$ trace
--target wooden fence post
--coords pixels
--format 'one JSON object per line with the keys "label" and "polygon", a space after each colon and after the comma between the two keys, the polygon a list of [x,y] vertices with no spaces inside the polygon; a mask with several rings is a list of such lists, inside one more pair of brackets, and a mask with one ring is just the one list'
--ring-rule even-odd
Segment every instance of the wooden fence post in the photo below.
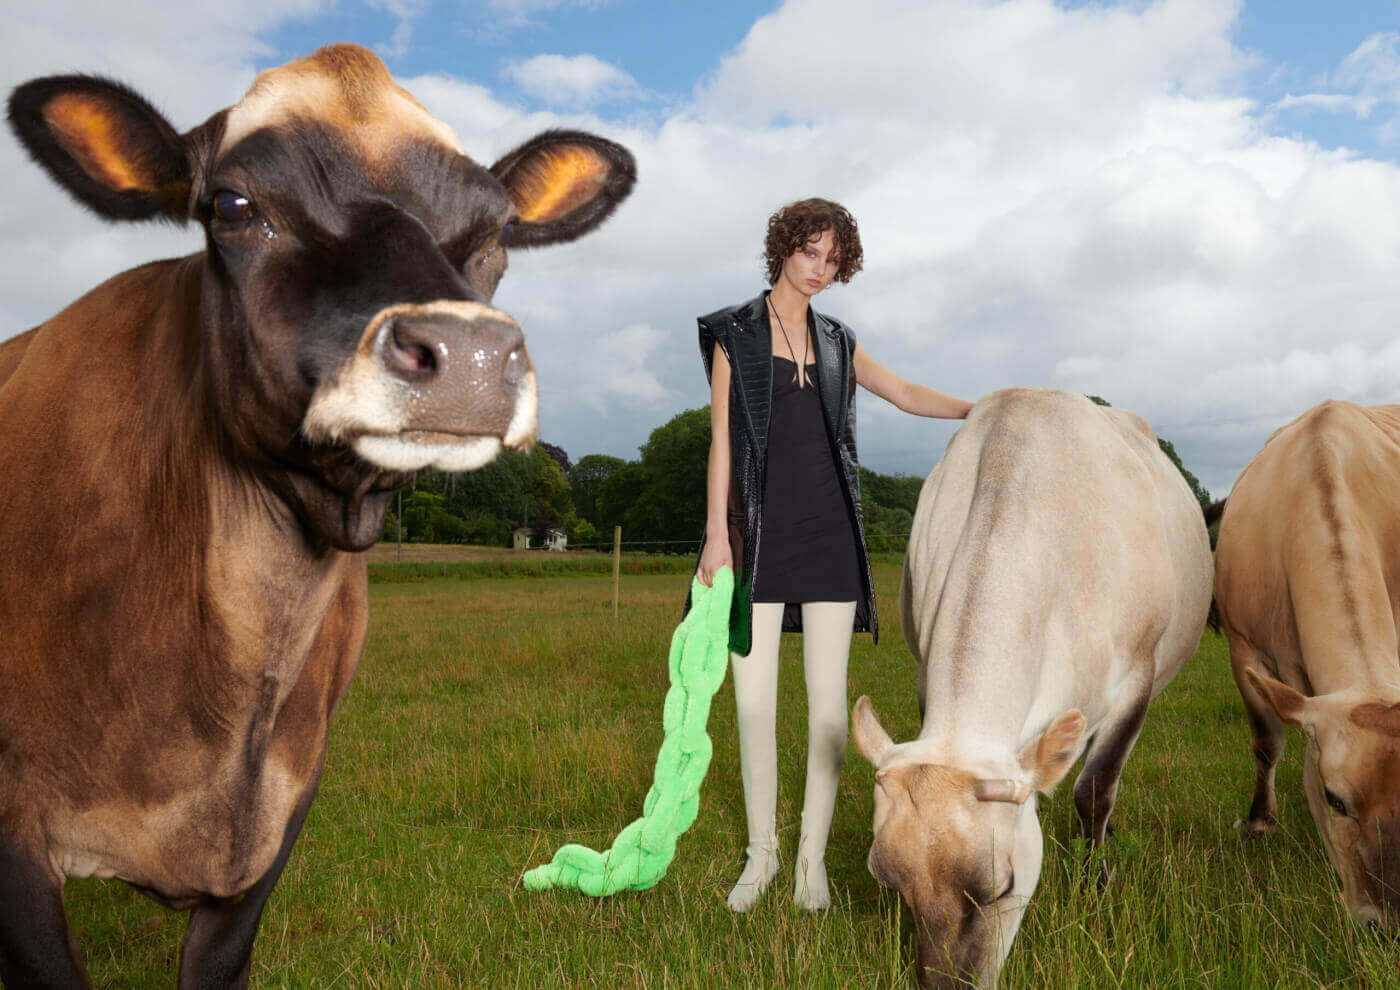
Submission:
{"label": "wooden fence post", "polygon": [[613,576],[614,580],[613,614],[615,621],[618,613],[620,574],[621,534],[621,525],[616,525],[614,533]]}

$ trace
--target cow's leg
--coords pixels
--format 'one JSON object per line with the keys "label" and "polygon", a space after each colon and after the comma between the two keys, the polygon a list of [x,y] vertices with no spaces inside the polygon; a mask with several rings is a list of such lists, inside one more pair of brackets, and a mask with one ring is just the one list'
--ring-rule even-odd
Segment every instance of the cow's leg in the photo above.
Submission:
{"label": "cow's leg", "polygon": [[1113,711],[1096,732],[1087,749],[1082,770],[1075,783],[1074,797],[1083,835],[1093,847],[1102,844],[1111,832],[1110,819],[1115,803],[1120,776],[1144,723],[1151,695],[1150,683],[1126,699]]}
{"label": "cow's leg", "polygon": [[1244,675],[1245,670],[1253,668],[1256,672],[1273,676],[1272,670],[1262,662],[1262,657],[1237,633],[1228,630],[1227,635],[1233,676],[1243,700],[1251,733],[1256,770],[1255,787],[1244,838],[1261,837],[1272,833],[1277,828],[1277,806],[1275,790],[1275,769],[1284,751],[1285,735],[1283,724],[1267,700],[1257,692]]}
{"label": "cow's leg", "polygon": [[209,898],[193,908],[181,947],[178,990],[212,990],[216,988],[246,988],[248,984],[252,949],[264,906],[282,872],[314,798],[320,776],[319,766],[309,786],[297,807],[286,829],[278,854],[271,867],[255,885],[237,898]]}
{"label": "cow's leg", "polygon": [[67,923],[62,894],[64,880],[44,859],[12,841],[11,836],[0,833],[0,984],[8,990],[24,988],[88,988],[90,983],[79,961],[80,955]]}

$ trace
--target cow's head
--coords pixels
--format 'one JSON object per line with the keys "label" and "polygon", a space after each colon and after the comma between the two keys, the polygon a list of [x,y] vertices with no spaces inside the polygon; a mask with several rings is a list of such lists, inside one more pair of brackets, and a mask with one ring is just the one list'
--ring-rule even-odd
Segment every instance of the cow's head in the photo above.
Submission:
{"label": "cow's head", "polygon": [[195,220],[206,228],[207,250],[199,303],[203,384],[226,442],[267,475],[314,534],[344,549],[361,549],[376,539],[390,493],[421,467],[466,470],[488,463],[503,447],[524,448],[536,437],[536,386],[520,325],[489,302],[506,267],[506,249],[568,242],[595,228],[629,192],[634,180],[634,160],[623,147],[589,134],[557,130],[538,135],[486,170],[464,154],[452,130],[429,115],[365,48],[339,44],[260,75],[242,101],[181,136],[144,99],[117,83],[86,76],[47,77],[19,86],[10,99],[10,121],[34,158],[78,200],[110,220]]}
{"label": "cow's head", "polygon": [[1284,722],[1304,728],[1309,738],[1304,771],[1304,784],[1310,809],[1330,860],[1342,879],[1342,897],[1355,922],[1400,927],[1400,704],[1386,704],[1350,691],[1307,697],[1283,683],[1250,669],[1245,675]]}
{"label": "cow's head", "polygon": [[873,841],[867,861],[871,873],[882,885],[898,891],[914,915],[917,970],[922,987],[994,986],[1040,875],[1043,847],[1034,794],[1052,789],[1076,760],[1086,722],[1077,710],[1062,715],[1017,755],[982,761],[973,769],[921,762],[916,744],[894,744],[881,725],[868,696],[859,698],[853,713],[853,735],[858,750],[875,766]]}

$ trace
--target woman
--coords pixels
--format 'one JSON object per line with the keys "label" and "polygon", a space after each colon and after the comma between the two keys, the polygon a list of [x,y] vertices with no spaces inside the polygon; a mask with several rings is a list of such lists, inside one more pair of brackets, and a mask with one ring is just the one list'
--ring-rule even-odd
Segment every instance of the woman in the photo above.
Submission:
{"label": "woman", "polygon": [[795,873],[794,900],[800,907],[819,911],[831,903],[823,859],[847,736],[846,673],[852,629],[878,634],[873,589],[864,540],[854,433],[854,388],[857,383],[911,414],[941,418],[964,418],[972,403],[907,381],[869,357],[846,326],[811,309],[810,300],[834,281],[847,282],[862,268],[862,250],[855,221],[842,206],[824,199],[808,199],[786,206],[770,217],[764,252],[771,290],[748,302],[699,318],[700,344],[711,386],[712,438],[708,462],[706,535],[696,570],[707,587],[718,567],[736,568],[736,586],[730,634],[749,840],[746,865],[727,902],[736,913],[750,910],[779,868],[776,832],[777,775],[775,725],[780,631],[804,631],[804,663],[809,709],[808,769]]}

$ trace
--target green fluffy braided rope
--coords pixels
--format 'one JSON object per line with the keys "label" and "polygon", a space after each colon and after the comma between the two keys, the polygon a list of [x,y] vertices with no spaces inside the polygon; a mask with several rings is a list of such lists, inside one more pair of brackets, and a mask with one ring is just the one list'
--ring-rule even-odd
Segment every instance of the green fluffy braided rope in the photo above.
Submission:
{"label": "green fluffy braided rope", "polygon": [[542,890],[557,886],[576,889],[592,897],[609,896],[623,890],[647,890],[662,879],[674,856],[677,839],[693,824],[698,812],[700,788],[712,757],[712,743],[705,731],[712,699],[722,683],[728,666],[728,625],[734,581],[730,568],[721,568],[714,576],[712,588],[692,581],[692,609],[673,633],[669,657],[670,687],[664,702],[664,739],[657,758],[653,784],[644,801],[643,815],[620,832],[609,850],[601,853],[574,843],[560,848],[551,862],[526,872],[522,881],[528,890]]}

